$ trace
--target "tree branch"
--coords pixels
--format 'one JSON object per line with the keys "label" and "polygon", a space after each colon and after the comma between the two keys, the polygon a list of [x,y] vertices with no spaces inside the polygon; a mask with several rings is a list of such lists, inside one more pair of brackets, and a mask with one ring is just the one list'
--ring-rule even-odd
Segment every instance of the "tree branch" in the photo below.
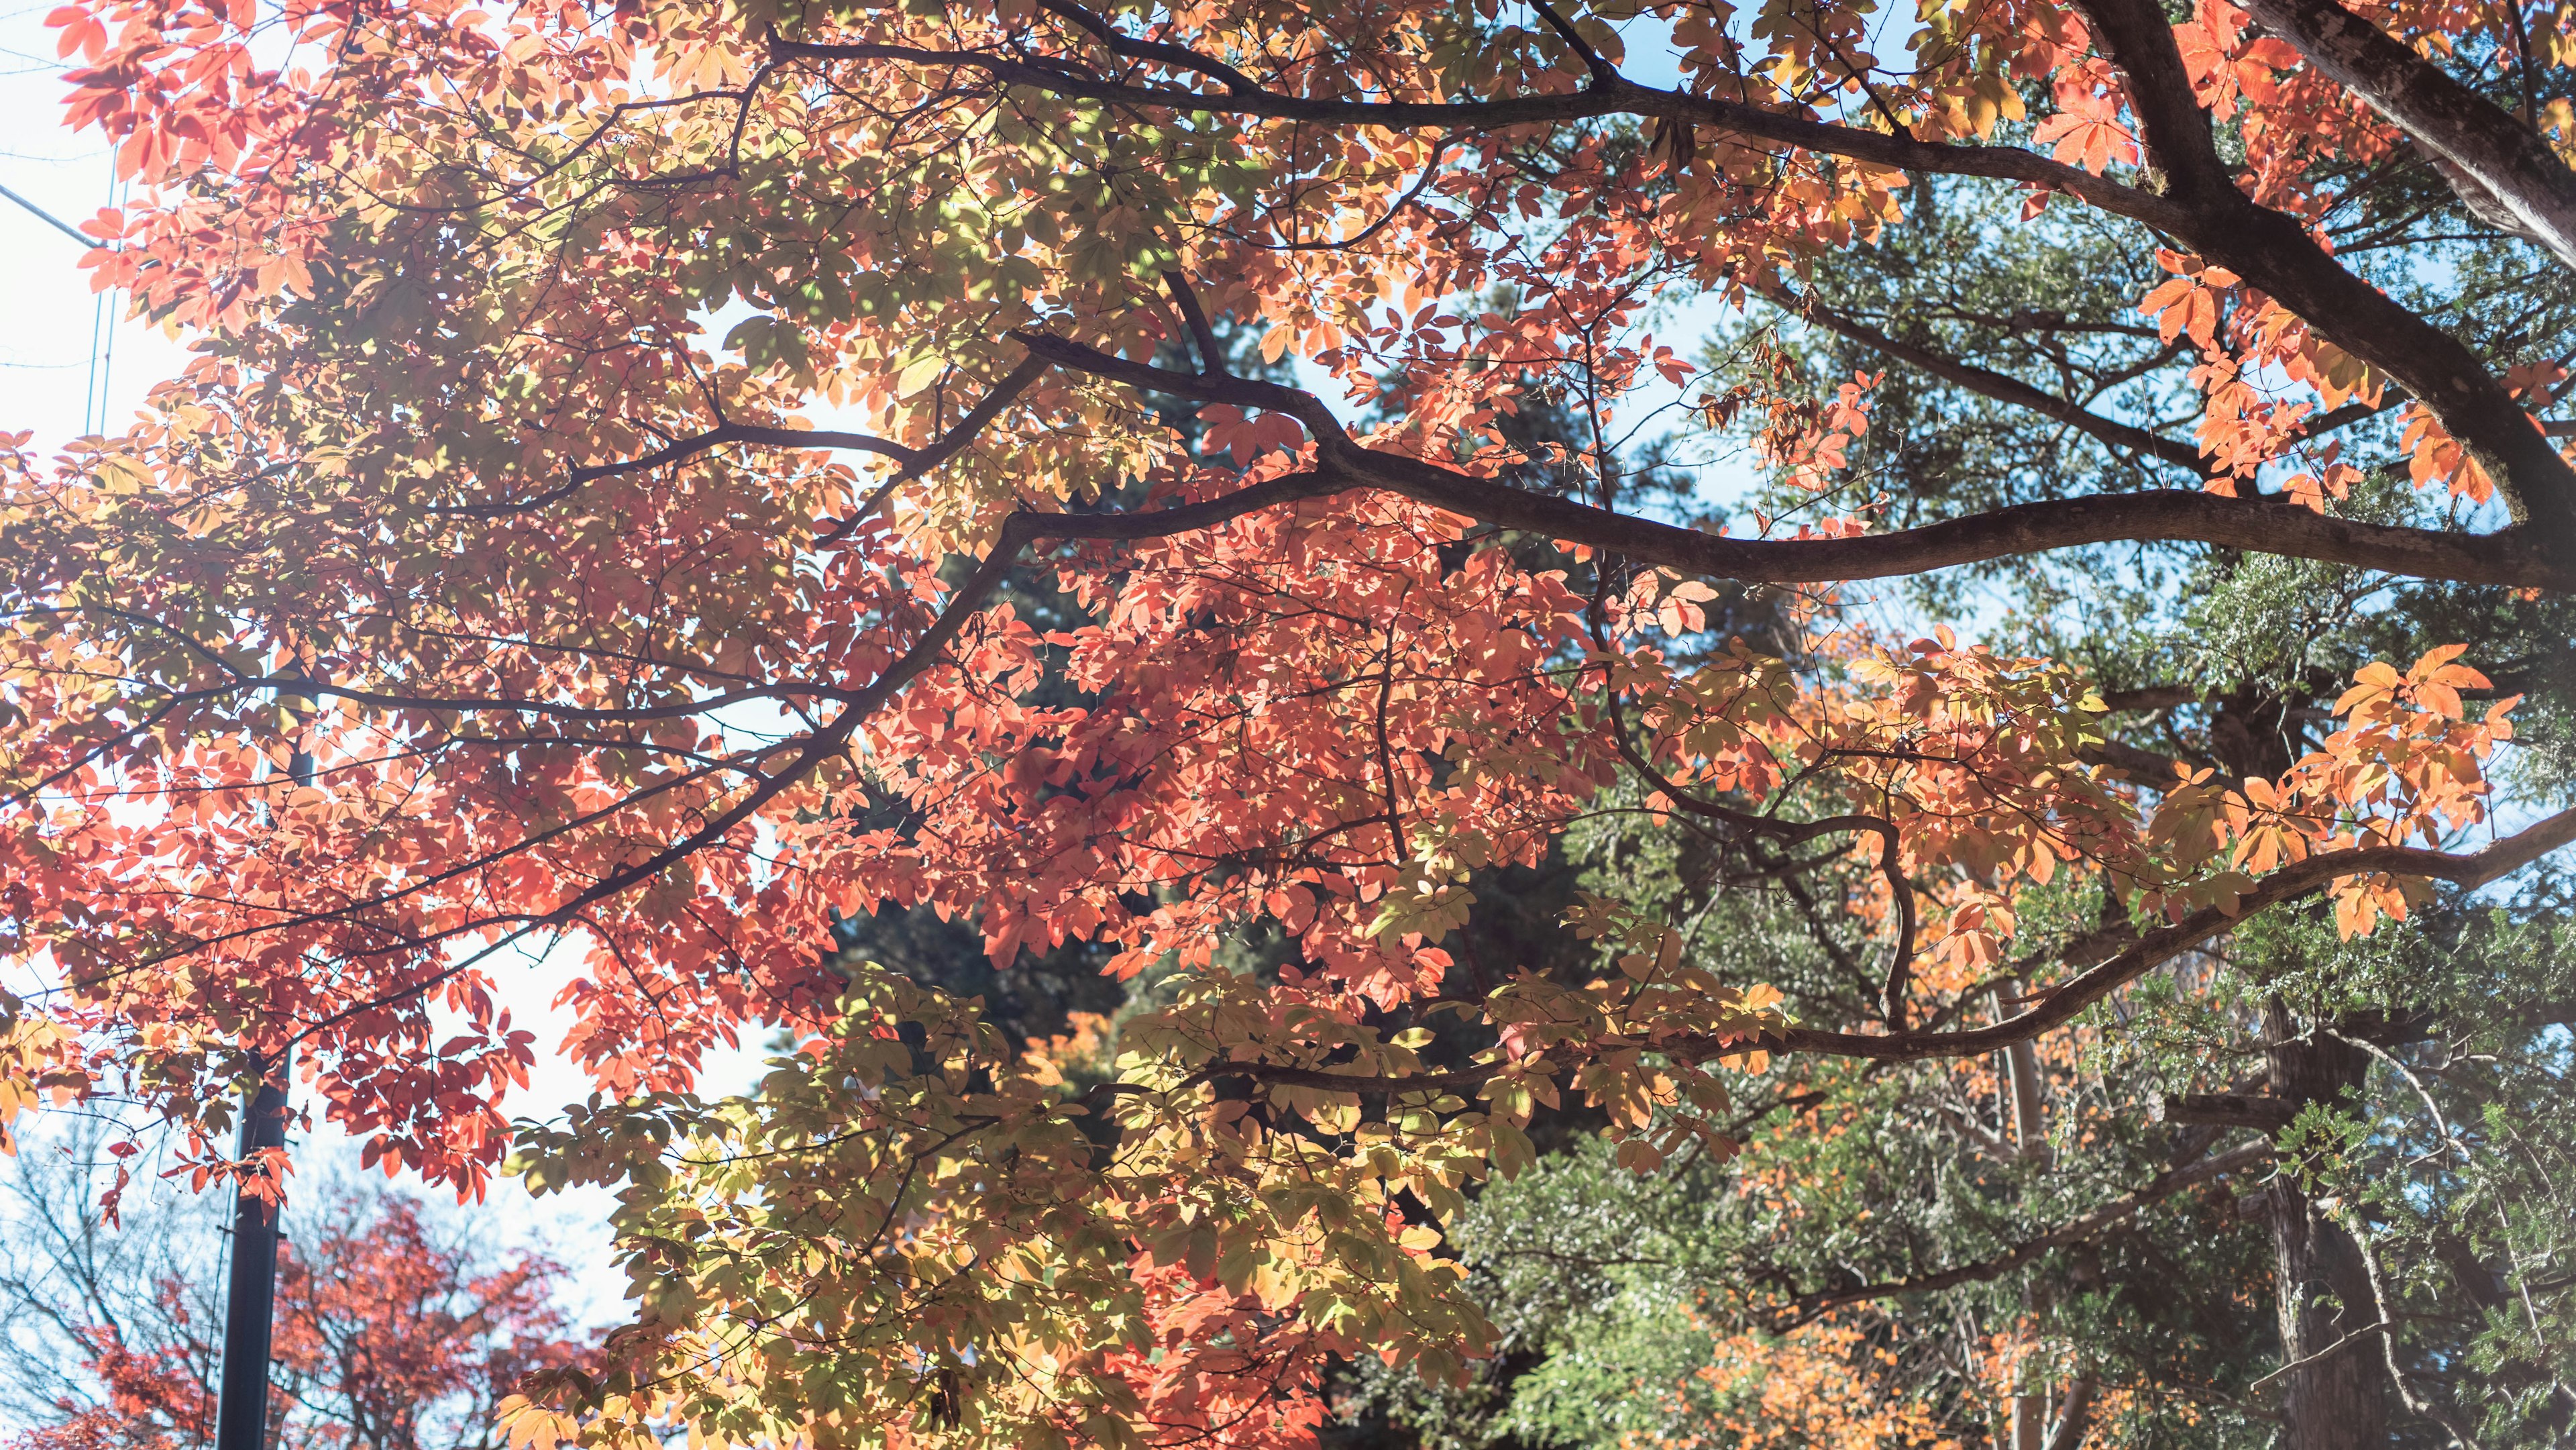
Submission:
{"label": "tree branch", "polygon": [[2046,1450],[2080,1450],[2089,1430],[2094,1400],[2099,1390],[2099,1380],[2091,1374],[2079,1374],[2070,1381],[2061,1402],[2059,1424],[2047,1441]]}
{"label": "tree branch", "polygon": [[1184,274],[1176,269],[1163,272],[1163,279],[1183,317],[1199,355],[1203,375],[1228,376],[1223,352],[1199,299]]}
{"label": "tree branch", "polygon": [[[2127,185],[2013,146],[1940,144],[1790,115],[1739,102],[1640,85],[1606,67],[1579,91],[1454,103],[1346,100],[1231,88],[1222,93],[1100,80],[985,51],[946,51],[870,42],[811,42],[770,36],[772,58],[817,61],[875,61],[979,72],[997,83],[1081,101],[1342,127],[1474,133],[1624,115],[1713,130],[1910,172],[1980,177],[2060,190],[2183,241],[2284,303],[2325,337],[2405,386],[2495,479],[2516,522],[2535,525],[2535,549],[2576,570],[2576,475],[2473,351],[2333,260],[2298,219],[2251,201],[2219,157],[2166,18],[2156,0],[2084,0],[2097,37],[2130,78],[2133,104],[2169,185],[2157,189]],[[1205,73],[1200,59],[1174,62]]]}
{"label": "tree branch", "polygon": [[2251,1128],[2273,1136],[2288,1126],[2297,1116],[2298,1106],[2285,1100],[2266,1096],[2230,1093],[2167,1095],[2157,1104],[2162,1121],[2189,1125]]}
{"label": "tree branch", "polygon": [[[2576,808],[2568,808],[2477,852],[2458,855],[2412,847],[2367,847],[2320,853],[2264,876],[2229,912],[2211,906],[2141,935],[2136,944],[2046,993],[2032,1009],[1986,1028],[1937,1033],[1869,1035],[1796,1028],[1765,1036],[1765,1047],[1892,1061],[1964,1056],[1999,1049],[2059,1027],[2127,983],[2264,908],[2313,893],[2341,878],[2375,872],[2442,880],[2470,889],[2494,881],[2576,840]],[[1731,1041],[1701,1043],[1695,1049],[1707,1057],[1743,1051],[1743,1044]]]}
{"label": "tree branch", "polygon": [[[873,435],[833,430],[801,429],[726,421],[635,458],[574,468],[562,484],[531,497],[507,503],[426,506],[427,513],[489,519],[533,511],[563,499],[591,483],[682,461],[724,445],[739,443],[796,449],[865,451],[895,460],[899,469],[878,492],[936,468],[961,451],[1047,369],[1045,363],[1029,357],[1007,374],[958,423],[929,445],[916,449]],[[869,511],[863,507],[817,542],[836,539]]]}
{"label": "tree branch", "polygon": [[2322,248],[2300,220],[2252,201],[2217,150],[2207,114],[2198,104],[2170,22],[2157,0],[2077,0],[2106,55],[2127,75],[2131,103],[2153,160],[2167,173],[2167,196],[2182,217],[2168,232],[2281,302],[2329,340],[2398,381],[2463,445],[2496,482],[2516,523],[2530,526],[2539,549],[2576,568],[2576,473],[2482,360],[2458,339],[2346,269]]}
{"label": "tree branch", "polygon": [[[2476,852],[2457,855],[2419,848],[2373,847],[2321,853],[2267,875],[2240,899],[2234,913],[2206,907],[2173,924],[2144,933],[2135,944],[2041,996],[2032,1009],[1985,1028],[1934,1032],[1854,1034],[1793,1027],[1762,1033],[1758,1038],[1677,1036],[1640,1045],[1694,1063],[1759,1050],[1814,1053],[1895,1062],[1971,1056],[2007,1048],[2061,1026],[2120,987],[2262,909],[2310,894],[2343,877],[2378,872],[2443,880],[2471,889],[2509,874],[2576,839],[2576,806]],[[1281,1085],[1366,1094],[1442,1093],[1477,1088],[1504,1070],[1497,1063],[1444,1072],[1387,1077],[1285,1065],[1230,1061],[1187,1081],[1227,1075]]]}
{"label": "tree branch", "polygon": [[1105,17],[1064,0],[1036,0],[1037,7],[1075,24],[1114,54],[1128,59],[1158,61],[1210,77],[1237,94],[1259,94],[1262,88],[1237,69],[1188,47],[1170,43],[1133,39],[1118,32]]}
{"label": "tree branch", "polygon": [[2078,750],[2079,758],[2113,772],[2135,784],[2159,790],[2170,787],[2177,778],[2178,761],[2171,757],[2120,742],[2107,740]]}
{"label": "tree branch", "polygon": [[[2104,208],[2157,226],[2180,217],[2161,197],[2012,146],[1930,144],[1904,136],[1815,121],[1738,102],[1639,85],[1614,72],[1579,92],[1454,102],[1356,101],[1289,95],[1267,90],[1213,92],[1099,80],[985,51],[946,51],[883,43],[799,41],[773,35],[769,43],[773,57],[817,61],[887,61],[916,66],[976,71],[1003,85],[1105,104],[1153,107],[1191,114],[1244,116],[1327,127],[1441,128],[1478,132],[1625,115],[1701,125],[1751,138],[1898,169],[2015,181],[2064,190]],[[1202,71],[1202,59],[1175,63]]]}
{"label": "tree branch", "polygon": [[1899,576],[2053,549],[2119,541],[2195,542],[2339,563],[2417,577],[2576,591],[2576,565],[2551,564],[2520,529],[2479,536],[2369,524],[2322,515],[2296,505],[2174,489],[2076,498],[2014,506],[1894,533],[1835,539],[1738,540],[1633,516],[1468,475],[1430,462],[1357,444],[1313,394],[1257,379],[1204,377],[1138,363],[1047,334],[1019,333],[1032,355],[1064,368],[1183,397],[1287,413],[1303,424],[1316,443],[1317,462],[1306,497],[1362,488],[1380,489],[1489,523],[1618,552],[1638,562],[1705,576],[1774,583],[1810,583]]}
{"label": "tree branch", "polygon": [[2576,175],[2535,130],[2460,82],[2436,64],[2332,0],[2247,0],[2246,8],[2264,27],[2296,48],[2318,72],[2350,90],[2413,137],[2443,165],[2436,166],[2473,213],[2548,250],[2562,263],[2576,268]]}
{"label": "tree branch", "polygon": [[1758,289],[1778,306],[1943,380],[2063,423],[2115,448],[2150,456],[2203,478],[2208,471],[2206,462],[2196,447],[2099,416],[2073,402],[2002,373],[1956,360],[1904,341],[1832,309],[1812,292],[1802,298],[1784,285],[1772,284]]}

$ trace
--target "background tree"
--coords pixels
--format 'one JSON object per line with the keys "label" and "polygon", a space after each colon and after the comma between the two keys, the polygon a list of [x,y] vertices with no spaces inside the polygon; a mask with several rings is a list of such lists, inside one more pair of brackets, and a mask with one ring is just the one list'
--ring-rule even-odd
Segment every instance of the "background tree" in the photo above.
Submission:
{"label": "background tree", "polygon": [[[271,1441],[291,1450],[464,1450],[501,1444],[495,1410],[529,1373],[575,1365],[587,1349],[561,1309],[564,1269],[541,1255],[497,1249],[466,1215],[436,1212],[398,1191],[341,1185],[300,1201],[288,1219],[280,1272],[271,1378]],[[212,1443],[223,1309],[213,1260],[219,1224],[193,1200],[158,1197],[130,1205],[126,1222],[106,1223],[97,1203],[106,1163],[95,1125],[35,1145],[9,1166],[10,1224],[5,1290],[12,1390],[6,1413],[21,1427],[9,1442],[20,1450],[173,1450]]]}
{"label": "background tree", "polygon": [[[2403,4],[1935,4],[1902,39],[1863,6],[1204,6],[296,8],[110,0],[61,12],[77,122],[108,128],[147,200],[94,223],[96,276],[204,347],[132,431],[8,468],[8,929],[41,990],[9,1002],[10,1107],[48,1082],[135,1091],[181,1124],[210,1179],[231,1093],[286,1049],[376,1160],[477,1189],[512,1142],[529,1183],[613,1182],[638,1315],[598,1374],[559,1375],[508,1413],[521,1438],[1273,1444],[1306,1440],[1360,1355],[1449,1384],[1490,1363],[1514,1433],[1956,1438],[2212,1433],[2275,1416],[2289,1446],[2551,1435],[2564,1407],[2543,1132],[2511,1136],[2555,1073],[2566,999],[2536,955],[2564,915],[2543,861],[2576,835],[2546,734],[2576,574],[2576,486],[2556,409],[2571,236],[2566,13]],[[576,934],[590,952],[568,1044],[603,1090],[555,1124],[504,1124],[533,1045],[495,1001],[495,952]],[[1540,1234],[1557,1188],[1613,1202],[1618,1173],[1708,1188],[1704,1215],[1638,1202],[1678,1279]],[[702,1053],[758,1023],[795,1044],[751,1097],[690,1095]],[[1665,1347],[1637,1389],[1670,1423],[1604,1425],[1593,1348]],[[1725,440],[1770,481],[1723,517],[1671,481]],[[1766,309],[1699,362],[1652,330],[1688,301]],[[1851,583],[1948,572],[1896,628]],[[987,1004],[937,942],[961,922],[998,973]],[[1505,1268],[1525,1248],[1580,1270],[1566,1289]],[[2166,1294],[2178,1265],[2226,1293]]]}

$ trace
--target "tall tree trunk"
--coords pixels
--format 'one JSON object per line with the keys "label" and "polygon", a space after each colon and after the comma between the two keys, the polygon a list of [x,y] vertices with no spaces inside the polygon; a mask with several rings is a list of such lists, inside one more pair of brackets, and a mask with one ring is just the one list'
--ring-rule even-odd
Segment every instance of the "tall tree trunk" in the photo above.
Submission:
{"label": "tall tree trunk", "polygon": [[[2354,1450],[2386,1443],[2385,1379],[2376,1334],[2360,1333],[2377,1323],[2375,1304],[2359,1249],[2347,1233],[2286,1178],[2271,1185],[2266,1199],[2275,1250],[2278,1313],[2284,1365],[2280,1394],[2287,1450]],[[2303,1033],[2276,1000],[2264,1011],[2273,1094],[2295,1106],[2335,1100],[2363,1079],[2368,1059],[2357,1047],[2321,1033]]]}

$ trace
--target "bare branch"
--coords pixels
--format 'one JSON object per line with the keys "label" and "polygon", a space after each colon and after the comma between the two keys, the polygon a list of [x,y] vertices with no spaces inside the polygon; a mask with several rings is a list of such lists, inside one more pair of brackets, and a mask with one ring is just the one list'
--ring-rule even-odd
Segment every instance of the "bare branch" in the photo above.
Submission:
{"label": "bare branch", "polygon": [[[965,448],[1045,370],[1047,365],[1031,357],[1013,368],[958,423],[927,446],[916,449],[873,435],[837,430],[802,429],[727,421],[635,458],[574,468],[561,485],[525,499],[504,503],[427,506],[424,512],[474,518],[494,518],[534,511],[567,497],[593,482],[679,462],[730,443],[817,451],[845,450],[869,452],[895,460],[899,469],[878,492],[940,466]],[[836,539],[869,511],[864,507],[817,542]]]}
{"label": "bare branch", "polygon": [[2207,464],[2197,447],[2099,416],[2075,403],[1993,370],[1956,360],[1895,337],[1832,309],[1813,293],[1802,296],[1778,284],[1761,287],[1764,296],[1789,311],[1941,379],[2073,427],[2117,449],[2156,458],[2198,477],[2207,474]]}

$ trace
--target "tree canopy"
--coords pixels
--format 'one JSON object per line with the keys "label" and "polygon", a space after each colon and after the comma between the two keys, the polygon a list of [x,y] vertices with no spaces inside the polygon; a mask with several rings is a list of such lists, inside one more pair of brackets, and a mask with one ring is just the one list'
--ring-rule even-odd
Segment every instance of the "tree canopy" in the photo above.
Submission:
{"label": "tree canopy", "polygon": [[[2566,807],[2576,470],[2556,406],[2576,344],[2576,9],[2320,0],[1923,0],[1912,18],[1859,1],[871,5],[84,0],[56,12],[78,123],[113,137],[136,200],[88,221],[93,276],[199,353],[123,434],[0,456],[0,746],[8,1110],[54,1091],[128,1095],[194,1132],[198,1179],[278,1180],[219,1151],[240,1088],[287,1062],[376,1163],[479,1194],[493,1173],[615,1187],[638,1313],[601,1363],[532,1381],[510,1421],[520,1441],[1061,1445],[1295,1445],[1358,1413],[1461,1438],[1743,1437],[2168,1439],[2268,1421],[2294,1446],[2544,1438],[2576,1412],[2565,1274]],[[511,949],[567,939],[586,955],[566,1044],[601,1090],[562,1118],[511,1123],[536,1040],[497,1000]],[[708,1051],[773,1030],[787,1043],[754,1094],[694,1093]]]}

